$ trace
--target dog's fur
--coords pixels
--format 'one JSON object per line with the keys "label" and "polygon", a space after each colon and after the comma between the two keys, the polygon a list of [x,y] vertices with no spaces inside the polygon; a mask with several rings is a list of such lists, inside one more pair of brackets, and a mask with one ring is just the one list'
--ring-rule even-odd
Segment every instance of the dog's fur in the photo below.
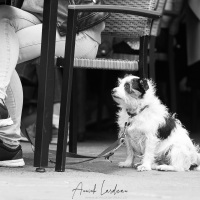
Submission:
{"label": "dog's fur", "polygon": [[[141,79],[133,75],[129,75],[119,80],[118,87],[114,88],[112,92],[113,99],[116,101],[119,107],[118,118],[117,122],[120,128],[119,137],[122,133],[126,122],[130,123],[125,132],[126,134],[125,141],[127,149],[127,157],[125,162],[118,163],[120,167],[130,167],[137,166],[137,171],[147,171],[153,169],[165,171],[187,171],[191,169],[200,170],[200,160],[199,147],[193,143],[189,137],[189,133],[183,126],[176,116],[169,113],[167,107],[161,103],[159,99],[155,94],[155,83],[149,79]],[[137,165],[134,160],[140,156],[141,160]]]}

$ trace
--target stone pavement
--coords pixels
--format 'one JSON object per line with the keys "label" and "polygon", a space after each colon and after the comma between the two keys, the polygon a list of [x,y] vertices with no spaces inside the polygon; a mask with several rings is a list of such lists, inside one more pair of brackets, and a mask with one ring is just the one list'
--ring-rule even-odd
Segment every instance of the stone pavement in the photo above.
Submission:
{"label": "stone pavement", "polygon": [[[200,172],[190,171],[192,172],[161,172],[157,171],[143,172],[138,172],[134,169],[126,169],[117,167],[117,162],[124,161],[126,153],[124,147],[120,148],[111,159],[112,163],[108,162],[103,159],[99,159],[85,163],[66,167],[66,172],[54,172],[54,164],[50,163],[45,173],[36,173],[33,164],[33,154],[30,145],[24,141],[22,144],[26,166],[22,168],[0,168],[0,200],[68,200],[72,199],[77,200],[92,199],[110,199],[115,200],[119,199],[134,200],[158,200],[162,199],[171,200],[195,200],[200,199]],[[89,155],[96,155],[102,151],[111,144],[112,141],[87,141],[78,144],[78,153]],[[55,148],[55,145],[51,145],[51,148]]]}

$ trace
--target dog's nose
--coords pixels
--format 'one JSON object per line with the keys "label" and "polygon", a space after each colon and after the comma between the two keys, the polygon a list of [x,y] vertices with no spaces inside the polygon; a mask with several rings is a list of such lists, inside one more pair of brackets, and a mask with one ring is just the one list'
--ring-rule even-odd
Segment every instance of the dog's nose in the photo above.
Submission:
{"label": "dog's nose", "polygon": [[114,88],[111,92],[112,95],[114,95],[116,91],[116,88]]}

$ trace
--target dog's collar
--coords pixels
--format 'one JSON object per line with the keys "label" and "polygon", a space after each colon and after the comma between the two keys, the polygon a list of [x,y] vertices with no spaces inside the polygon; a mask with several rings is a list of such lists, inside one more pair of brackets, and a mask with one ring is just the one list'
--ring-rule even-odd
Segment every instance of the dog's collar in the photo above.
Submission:
{"label": "dog's collar", "polygon": [[140,108],[139,112],[135,113],[137,112],[133,113],[131,113],[127,108],[126,111],[129,116],[129,117],[133,118],[134,117],[140,113],[144,110],[150,106],[147,105],[145,106],[141,109]]}

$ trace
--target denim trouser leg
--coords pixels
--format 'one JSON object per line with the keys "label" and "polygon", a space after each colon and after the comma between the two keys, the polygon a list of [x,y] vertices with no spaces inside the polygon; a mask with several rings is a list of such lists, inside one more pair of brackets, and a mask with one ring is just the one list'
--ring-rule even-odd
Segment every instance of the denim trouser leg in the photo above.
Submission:
{"label": "denim trouser leg", "polygon": [[19,56],[20,42],[18,37],[17,32],[23,29],[40,23],[38,19],[31,14],[13,7],[7,6],[0,6],[0,98],[4,99],[10,115],[14,123],[13,125],[0,128],[0,138],[6,143],[15,145],[19,144],[20,135],[20,131],[21,115],[23,100],[23,95],[21,83],[18,75],[15,70],[15,67],[17,63]]}
{"label": "denim trouser leg", "polygon": [[[39,57],[41,52],[41,45],[42,25],[40,21],[33,15],[27,12],[20,9],[9,6],[0,6],[0,98],[5,99],[6,105],[9,111],[9,113],[14,123],[13,125],[1,128],[0,129],[0,139],[7,143],[17,145],[15,144],[19,144],[20,136],[21,110],[22,112],[23,96],[21,83],[15,69],[16,64]],[[76,36],[75,57],[95,58],[98,48],[98,43],[92,39],[83,32],[81,32]],[[56,31],[56,43],[55,56],[64,56],[65,41],[65,37],[61,37]]]}
{"label": "denim trouser leg", "polygon": [[10,81],[10,78],[15,68],[16,63],[17,63],[19,51],[19,45],[17,36],[16,36],[14,28],[10,25],[10,23],[9,19],[2,19],[0,22],[0,57],[1,55],[0,64],[0,97],[1,99],[5,99],[6,95],[6,90]]}
{"label": "denim trouser leg", "polygon": [[13,125],[0,128],[0,137],[4,142],[9,144],[12,145],[18,145],[21,137],[20,134],[21,116],[23,101],[23,93],[22,89],[21,82],[18,75],[15,69],[12,75],[11,80],[7,88],[6,94],[7,94],[6,102],[5,102],[8,108],[10,116],[11,116],[14,123]]}

